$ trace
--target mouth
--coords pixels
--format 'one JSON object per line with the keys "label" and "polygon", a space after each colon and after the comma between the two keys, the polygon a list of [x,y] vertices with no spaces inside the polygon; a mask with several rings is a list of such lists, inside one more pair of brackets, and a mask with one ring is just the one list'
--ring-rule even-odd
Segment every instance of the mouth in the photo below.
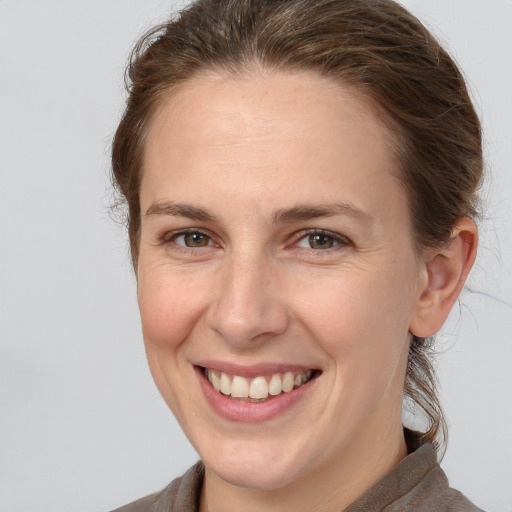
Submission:
{"label": "mouth", "polygon": [[281,395],[290,393],[300,388],[316,377],[322,372],[314,369],[289,371],[269,374],[246,377],[239,375],[231,374],[215,369],[204,367],[197,367],[203,374],[210,385],[217,393],[235,401],[251,403],[264,403],[276,398]]}

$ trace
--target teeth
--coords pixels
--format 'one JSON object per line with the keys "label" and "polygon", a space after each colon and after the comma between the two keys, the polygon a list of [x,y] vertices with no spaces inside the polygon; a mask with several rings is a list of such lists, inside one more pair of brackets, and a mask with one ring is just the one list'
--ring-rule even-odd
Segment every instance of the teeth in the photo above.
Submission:
{"label": "teeth", "polygon": [[276,375],[273,375],[269,383],[269,394],[273,396],[279,395],[280,394],[282,390],[282,386],[281,379],[279,375],[275,374]]}
{"label": "teeth", "polygon": [[211,383],[216,391],[220,391],[221,389],[221,380],[215,372],[211,371],[209,373],[209,379]]}
{"label": "teeth", "polygon": [[293,390],[294,384],[295,379],[293,373],[291,372],[287,372],[284,376],[282,383],[282,390],[285,392],[289,392]]}
{"label": "teeth", "polygon": [[257,377],[251,381],[249,389],[249,397],[256,399],[263,399],[268,397],[269,391],[269,385],[264,377]]}
{"label": "teeth", "polygon": [[226,395],[230,395],[231,393],[231,382],[228,376],[224,373],[221,374],[220,383],[220,390],[222,394]]}
{"label": "teeth", "polygon": [[309,380],[312,374],[311,370],[297,374],[293,372],[287,372],[283,375],[279,374],[274,374],[270,377],[259,376],[252,379],[248,379],[236,375],[231,377],[222,371],[220,375],[214,370],[205,369],[205,374],[215,390],[220,392],[225,395],[231,396],[235,398],[247,398],[259,400],[265,399],[269,396],[276,396],[283,392],[287,393],[304,384]]}
{"label": "teeth", "polygon": [[231,386],[231,396],[239,398],[245,398],[249,396],[249,386],[246,380],[242,377],[238,376],[234,376]]}

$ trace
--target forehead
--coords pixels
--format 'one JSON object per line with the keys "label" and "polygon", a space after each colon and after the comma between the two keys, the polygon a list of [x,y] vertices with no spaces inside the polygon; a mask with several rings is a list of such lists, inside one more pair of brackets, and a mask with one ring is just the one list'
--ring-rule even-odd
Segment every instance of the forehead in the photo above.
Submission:
{"label": "forehead", "polygon": [[[385,117],[373,102],[352,86],[342,84],[313,72],[298,71],[278,72],[257,70],[237,76],[215,72],[203,73],[173,89],[162,102],[154,115],[149,129],[148,138],[153,140],[160,129],[179,125],[180,143],[206,136],[225,144],[231,136],[243,137],[246,129],[251,130],[254,135],[277,135],[277,131],[294,131],[296,136],[300,133],[313,140],[317,136],[325,136],[324,131],[334,126],[339,129],[339,120],[357,120],[359,124],[391,141],[392,133],[381,120]],[[216,130],[211,130],[213,124]],[[296,120],[302,121],[297,125]]]}
{"label": "forehead", "polygon": [[[280,193],[284,187],[296,191],[296,197],[290,198],[292,202],[305,202],[314,188],[319,201],[333,201],[333,191],[344,191],[348,194],[373,189],[365,200],[370,203],[382,195],[382,190],[398,184],[394,178],[398,167],[394,154],[392,134],[382,121],[370,101],[351,89],[312,73],[253,73],[238,77],[215,74],[203,75],[187,82],[168,96],[154,115],[146,141],[141,201],[146,203],[160,199],[171,199],[178,192],[208,201],[215,191],[228,194],[228,189],[250,189],[261,198]],[[198,185],[206,182],[211,182],[205,189]],[[192,191],[191,182],[197,183]]]}

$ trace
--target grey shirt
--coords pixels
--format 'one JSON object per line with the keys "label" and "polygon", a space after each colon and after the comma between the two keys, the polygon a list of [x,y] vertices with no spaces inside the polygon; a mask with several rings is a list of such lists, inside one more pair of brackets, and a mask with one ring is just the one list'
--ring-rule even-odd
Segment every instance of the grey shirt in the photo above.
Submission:
{"label": "grey shirt", "polygon": [[[387,475],[360,498],[343,512],[483,512],[458,491],[450,488],[445,473],[438,464],[436,451],[429,443],[423,445],[404,459]],[[162,492],[148,496],[112,512],[198,512],[202,484],[204,476],[204,465],[199,461],[181,477],[172,481]]]}

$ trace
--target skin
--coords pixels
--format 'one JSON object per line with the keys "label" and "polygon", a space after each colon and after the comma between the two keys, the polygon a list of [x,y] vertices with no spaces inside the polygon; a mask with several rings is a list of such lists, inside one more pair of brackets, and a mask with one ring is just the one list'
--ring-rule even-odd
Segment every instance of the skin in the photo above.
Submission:
{"label": "skin", "polygon": [[[476,227],[464,218],[454,228],[453,240],[442,250],[428,250],[418,255],[412,236],[407,198],[396,176],[398,167],[390,137],[369,103],[349,90],[312,74],[254,72],[238,78],[212,74],[195,78],[169,96],[155,115],[148,135],[140,195],[142,216],[138,269],[138,296],[147,355],[152,375],[161,393],[204,462],[207,469],[200,510],[338,511],[349,505],[407,455],[401,420],[402,398],[410,335],[432,335],[442,324],[459,293],[476,252]],[[217,415],[201,390],[194,364],[209,359],[244,365],[276,363],[302,365],[322,372],[304,396],[290,408],[268,421],[253,423],[231,421]],[[190,248],[191,237],[182,235],[183,228],[194,231],[200,243]],[[323,230],[324,238],[310,239],[310,230]],[[339,204],[346,205],[335,212],[318,211]]]}

